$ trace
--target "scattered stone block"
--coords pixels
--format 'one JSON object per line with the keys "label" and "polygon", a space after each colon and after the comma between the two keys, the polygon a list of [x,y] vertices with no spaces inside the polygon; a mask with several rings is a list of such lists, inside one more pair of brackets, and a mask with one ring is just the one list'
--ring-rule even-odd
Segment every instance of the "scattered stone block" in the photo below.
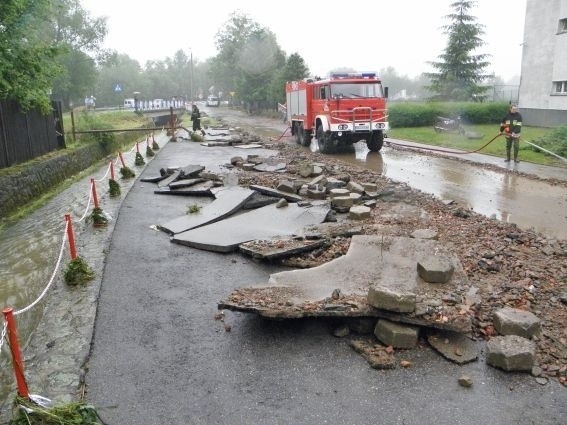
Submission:
{"label": "scattered stone block", "polygon": [[313,172],[310,174],[313,176],[321,176],[323,172],[323,168],[314,164],[313,167]]}
{"label": "scattered stone block", "polygon": [[405,287],[392,285],[388,286],[384,285],[373,285],[369,288],[367,300],[368,304],[378,309],[402,313],[409,313],[415,311],[416,305],[416,297],[415,293],[406,289]]}
{"label": "scattered stone block", "polygon": [[327,190],[330,194],[331,189],[336,189],[345,188],[346,184],[347,183],[342,180],[340,180],[335,178],[329,177],[325,185]]}
{"label": "scattered stone block", "polygon": [[319,175],[313,179],[307,184],[312,185],[319,185],[326,186],[327,182],[327,180],[325,176],[323,175]]}
{"label": "scattered stone block", "polygon": [[323,200],[326,199],[326,192],[324,188],[319,188],[318,186],[314,186],[316,187],[310,188],[308,187],[306,194],[308,198],[313,199]]}
{"label": "scattered stone block", "polygon": [[535,335],[539,335],[541,330],[540,319],[532,313],[527,311],[508,307],[495,311],[493,318],[494,327],[497,332],[502,335],[516,335],[530,339]]}
{"label": "scattered stone block", "polygon": [[314,172],[314,168],[313,164],[309,163],[303,163],[299,165],[299,168],[298,173],[304,178],[312,176]]}
{"label": "scattered stone block", "polygon": [[288,206],[288,201],[286,199],[282,198],[276,203],[276,208],[280,208]]}
{"label": "scattered stone block", "polygon": [[437,256],[429,256],[417,262],[417,270],[420,277],[427,282],[432,283],[447,283],[452,277],[454,270],[454,266],[448,259]]}
{"label": "scattered stone block", "polygon": [[362,183],[362,187],[364,188],[364,192],[368,194],[369,193],[376,193],[378,189],[377,186],[377,184],[373,183]]}
{"label": "scattered stone block", "polygon": [[491,339],[487,344],[487,364],[507,371],[531,371],[534,365],[535,355],[535,343],[528,339],[515,335],[509,335],[505,336],[498,336]]}
{"label": "scattered stone block", "polygon": [[354,192],[360,194],[364,193],[364,189],[363,186],[355,182],[351,181],[347,184],[346,188],[352,192]]}
{"label": "scattered stone block", "polygon": [[296,194],[296,189],[293,183],[288,180],[283,180],[278,183],[277,188],[280,191]]}
{"label": "scattered stone block", "polygon": [[349,213],[349,219],[356,220],[363,220],[371,217],[370,216],[371,209],[365,206],[354,206],[350,208]]}
{"label": "scattered stone block", "polygon": [[331,199],[338,197],[345,197],[350,196],[350,192],[348,189],[340,188],[334,188],[329,191],[329,195]]}
{"label": "scattered stone block", "polygon": [[242,165],[242,169],[246,171],[252,171],[254,170],[255,164],[251,163],[243,163]]}
{"label": "scattered stone block", "polygon": [[377,323],[374,332],[375,336],[382,342],[387,345],[397,348],[412,348],[417,345],[419,328],[413,326],[405,325],[389,321],[381,318]]}
{"label": "scattered stone block", "polygon": [[331,199],[331,206],[332,208],[337,210],[346,212],[350,210],[350,209],[353,205],[353,201],[351,197],[349,196],[339,196],[341,197],[336,197]]}
{"label": "scattered stone block", "polygon": [[357,204],[362,202],[362,195],[358,193],[349,193],[351,194],[349,196],[353,199],[353,203]]}

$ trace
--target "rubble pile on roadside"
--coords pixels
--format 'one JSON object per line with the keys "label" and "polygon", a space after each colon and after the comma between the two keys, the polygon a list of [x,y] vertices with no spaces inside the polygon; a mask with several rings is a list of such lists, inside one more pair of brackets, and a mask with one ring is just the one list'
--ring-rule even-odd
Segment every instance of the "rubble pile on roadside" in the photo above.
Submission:
{"label": "rubble pile on roadside", "polygon": [[[325,176],[340,179],[375,183],[379,191],[390,195],[379,199],[369,218],[360,222],[363,235],[379,234],[383,225],[394,226],[398,235],[407,235],[417,229],[435,229],[439,241],[453,245],[473,290],[471,294],[472,333],[474,337],[489,340],[497,335],[493,321],[495,311],[507,307],[529,311],[541,319],[541,333],[532,337],[536,344],[536,365],[531,371],[534,376],[554,378],[567,387],[567,241],[546,237],[529,230],[523,230],[514,225],[485,217],[454,203],[442,201],[422,192],[413,189],[402,183],[393,182],[375,172],[338,162],[331,156],[308,152],[297,146],[284,143],[275,143],[268,147],[278,150],[277,161],[288,164],[285,172],[272,173],[268,172],[240,171],[239,184],[243,186],[258,185],[275,188],[282,179],[304,180],[298,173],[302,164],[308,161],[323,167]],[[343,255],[348,251],[350,237],[337,237],[330,243],[315,250],[284,260],[285,264],[300,268],[317,266]],[[400,216],[388,213],[392,203],[415,207],[426,213]]]}

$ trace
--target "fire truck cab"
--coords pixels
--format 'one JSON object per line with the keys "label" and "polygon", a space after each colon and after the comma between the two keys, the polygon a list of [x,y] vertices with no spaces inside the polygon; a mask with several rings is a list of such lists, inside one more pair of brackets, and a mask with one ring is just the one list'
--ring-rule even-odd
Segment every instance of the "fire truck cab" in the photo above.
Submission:
{"label": "fire truck cab", "polygon": [[310,79],[286,83],[286,118],[297,143],[309,146],[315,136],[321,153],[330,153],[340,148],[364,140],[371,151],[379,151],[389,128],[386,101],[389,89],[383,87],[380,79],[373,73],[334,73],[327,79]]}

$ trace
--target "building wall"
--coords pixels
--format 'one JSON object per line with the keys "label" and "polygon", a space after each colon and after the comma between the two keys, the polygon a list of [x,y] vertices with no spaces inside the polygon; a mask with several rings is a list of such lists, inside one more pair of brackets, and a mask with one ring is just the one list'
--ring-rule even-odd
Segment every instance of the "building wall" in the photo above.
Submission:
{"label": "building wall", "polygon": [[519,95],[519,107],[526,125],[553,127],[567,124],[567,93],[558,94],[554,90],[553,81],[567,81],[567,32],[558,33],[559,21],[567,18],[567,0],[527,0],[520,88]]}

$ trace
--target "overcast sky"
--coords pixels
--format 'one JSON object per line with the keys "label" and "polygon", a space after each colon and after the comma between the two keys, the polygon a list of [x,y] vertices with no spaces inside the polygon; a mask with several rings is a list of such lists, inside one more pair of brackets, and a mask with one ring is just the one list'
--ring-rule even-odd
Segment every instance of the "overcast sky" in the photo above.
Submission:
{"label": "overcast sky", "polygon": [[[286,54],[299,53],[307,63],[312,75],[326,76],[330,70],[341,67],[348,67],[361,71],[377,71],[390,65],[401,75],[415,77],[423,72],[432,71],[427,62],[436,60],[446,47],[447,39],[441,27],[449,22],[443,17],[453,11],[449,7],[453,0],[364,0],[343,3],[315,1],[284,2],[249,0],[157,0],[151,1],[129,0],[80,0],[83,7],[96,17],[106,16],[108,29],[105,47],[124,53],[144,64],[148,60],[163,60],[174,55],[177,50],[192,51],[194,60],[203,61],[216,55],[215,35],[235,10],[240,11],[275,33],[277,41]],[[489,53],[491,65],[487,70],[507,80],[520,74],[526,0],[479,0],[470,12],[484,28],[484,46],[475,53]]]}

